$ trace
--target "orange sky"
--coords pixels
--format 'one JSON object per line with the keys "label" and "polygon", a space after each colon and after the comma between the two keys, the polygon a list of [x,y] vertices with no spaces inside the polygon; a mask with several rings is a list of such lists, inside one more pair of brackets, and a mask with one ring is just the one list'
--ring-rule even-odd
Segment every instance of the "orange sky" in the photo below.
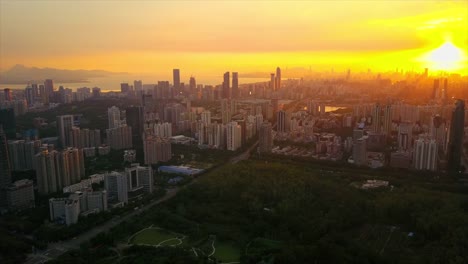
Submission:
{"label": "orange sky", "polygon": [[[17,64],[29,66],[74,69],[100,69],[138,73],[153,73],[178,68],[197,74],[219,73],[225,71],[260,71],[280,67],[347,68],[385,70],[394,68],[448,70],[468,74],[468,1],[302,1],[295,2],[267,1],[210,1],[206,2],[184,1],[22,1],[0,0],[0,71]],[[435,52],[430,52],[441,46],[445,47]]]}

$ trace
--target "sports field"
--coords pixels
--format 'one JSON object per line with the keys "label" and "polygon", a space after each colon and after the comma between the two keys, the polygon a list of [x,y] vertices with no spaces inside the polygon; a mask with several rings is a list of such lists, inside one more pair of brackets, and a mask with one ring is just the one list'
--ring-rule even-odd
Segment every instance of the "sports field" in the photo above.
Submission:
{"label": "sports field", "polygon": [[185,237],[163,229],[155,228],[148,228],[141,231],[136,234],[130,239],[130,243],[135,244],[145,245],[164,246],[173,246],[182,244],[182,241]]}

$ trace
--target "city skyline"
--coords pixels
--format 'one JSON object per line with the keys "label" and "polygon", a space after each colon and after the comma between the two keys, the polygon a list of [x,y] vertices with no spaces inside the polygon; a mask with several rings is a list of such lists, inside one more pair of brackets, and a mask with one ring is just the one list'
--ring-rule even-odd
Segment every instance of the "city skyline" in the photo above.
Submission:
{"label": "city skyline", "polygon": [[[443,70],[465,74],[468,69],[466,51],[468,47],[468,11],[466,1],[441,2],[437,1],[423,2],[380,1],[371,4],[364,2],[248,2],[192,3],[151,1],[133,2],[27,2],[2,1],[0,11],[0,58],[0,70],[4,71],[17,64],[40,67],[51,67],[67,69],[100,69],[144,74],[164,72],[169,67],[183,69],[184,72],[202,75],[213,74],[228,70],[242,72],[270,70],[278,65],[282,68],[305,67],[320,70],[331,69],[342,70],[350,67],[357,71],[369,68],[379,71],[397,68],[420,70],[427,68],[436,71]],[[227,11],[233,16],[229,20],[222,17]],[[170,15],[177,12],[177,16]]]}

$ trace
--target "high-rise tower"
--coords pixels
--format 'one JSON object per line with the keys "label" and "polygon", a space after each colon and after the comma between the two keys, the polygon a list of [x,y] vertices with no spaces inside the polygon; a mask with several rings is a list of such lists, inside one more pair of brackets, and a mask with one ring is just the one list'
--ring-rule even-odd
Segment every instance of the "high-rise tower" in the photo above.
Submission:
{"label": "high-rise tower", "polygon": [[277,66],[276,73],[276,88],[278,91],[281,87],[281,69],[278,67]]}
{"label": "high-rise tower", "polygon": [[0,205],[6,205],[6,189],[11,183],[11,170],[8,149],[7,141],[5,133],[4,133],[2,125],[0,125]]}
{"label": "high-rise tower", "polygon": [[230,74],[229,72],[225,72],[223,76],[223,82],[222,89],[223,87],[222,94],[222,98],[229,99],[230,97]]}
{"label": "high-rise tower", "polygon": [[462,152],[462,147],[464,130],[465,108],[465,102],[459,98],[455,103],[455,107],[452,112],[452,116],[450,130],[448,150],[448,162],[447,166],[448,171],[453,172],[458,172],[460,169],[460,164]]}
{"label": "high-rise tower", "polygon": [[234,98],[234,99],[239,97],[239,93],[238,80],[238,74],[237,72],[233,72],[232,75],[232,98]]}
{"label": "high-rise tower", "polygon": [[180,70],[178,69],[173,69],[173,84],[175,89],[179,89],[180,87]]}

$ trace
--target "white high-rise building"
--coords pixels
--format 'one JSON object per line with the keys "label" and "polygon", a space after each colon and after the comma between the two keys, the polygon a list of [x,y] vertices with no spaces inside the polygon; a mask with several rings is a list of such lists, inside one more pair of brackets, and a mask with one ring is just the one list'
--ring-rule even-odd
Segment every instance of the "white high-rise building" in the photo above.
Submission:
{"label": "white high-rise building", "polygon": [[108,198],[111,201],[117,201],[121,202],[125,204],[128,203],[128,193],[127,176],[124,174],[117,172],[112,172],[105,175],[105,188],[107,192]]}
{"label": "white high-rise building", "polygon": [[242,139],[242,132],[241,127],[237,122],[233,121],[226,125],[226,142],[227,150],[235,151],[236,150],[241,147]]}
{"label": "white high-rise building", "polygon": [[414,149],[414,153],[413,164],[415,169],[422,170],[429,170],[434,171],[437,169],[438,155],[438,148],[436,140],[432,139],[423,138],[419,138],[419,139],[415,141]]}
{"label": "white high-rise building", "polygon": [[108,108],[108,125],[109,129],[120,127],[122,122],[121,123],[121,118],[120,113],[121,113],[119,108],[115,106],[111,106],[113,107]]}
{"label": "white high-rise building", "polygon": [[201,114],[201,122],[206,125],[210,125],[211,123],[211,112],[209,111],[203,111]]}
{"label": "white high-rise building", "polygon": [[154,134],[156,136],[166,138],[172,137],[172,124],[167,122],[163,123],[156,124],[153,126]]}
{"label": "white high-rise building", "polygon": [[139,164],[131,164],[133,165],[129,168],[125,168],[125,172],[127,176],[128,182],[128,189],[131,190],[142,187],[144,191],[148,193],[152,193],[153,191],[153,178],[151,166],[139,166]]}

